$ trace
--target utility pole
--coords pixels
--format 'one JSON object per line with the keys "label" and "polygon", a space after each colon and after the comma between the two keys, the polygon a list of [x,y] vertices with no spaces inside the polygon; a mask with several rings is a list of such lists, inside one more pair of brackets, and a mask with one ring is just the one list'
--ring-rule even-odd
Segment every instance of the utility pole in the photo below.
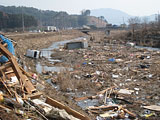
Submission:
{"label": "utility pole", "polygon": [[122,27],[125,28],[125,24],[124,17],[123,18],[123,23]]}
{"label": "utility pole", "polygon": [[40,29],[42,32],[42,13],[43,13],[41,9],[40,11]]}
{"label": "utility pole", "polygon": [[124,17],[123,18],[123,24],[125,24]]}
{"label": "utility pole", "polygon": [[24,33],[25,28],[24,23],[24,16],[23,9],[23,5],[22,8],[22,28]]}
{"label": "utility pole", "polygon": [[159,10],[158,12],[158,17],[157,15],[158,21],[157,20],[158,23],[158,28],[160,24],[160,19]]}

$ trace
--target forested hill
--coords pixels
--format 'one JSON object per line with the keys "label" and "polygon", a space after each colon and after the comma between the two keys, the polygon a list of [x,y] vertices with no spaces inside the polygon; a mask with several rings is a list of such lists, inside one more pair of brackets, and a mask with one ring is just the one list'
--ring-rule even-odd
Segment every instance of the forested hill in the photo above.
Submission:
{"label": "forested hill", "polygon": [[37,21],[33,16],[27,15],[25,15],[24,13],[23,18],[22,20],[22,14],[10,14],[0,11],[0,30],[5,29],[21,28],[22,28],[23,24],[22,26],[23,22],[22,22],[23,20],[27,22],[24,23],[25,28],[26,27],[31,27],[36,26],[38,25]]}
{"label": "forested hill", "polygon": [[[11,14],[23,14],[27,15],[32,16],[38,21],[38,25],[49,26],[56,26],[58,28],[78,27],[80,27],[84,25],[90,25],[100,26],[104,26],[106,25],[106,21],[98,22],[96,22],[100,20],[99,19],[95,17],[92,17],[83,15],[70,15],[66,12],[58,12],[47,10],[41,10],[31,7],[23,7],[7,6],[0,6],[0,11],[3,11],[4,13]],[[89,22],[92,20],[89,19],[93,19],[93,18],[95,19],[91,21],[93,22]],[[100,23],[102,24],[100,25],[99,23]]]}

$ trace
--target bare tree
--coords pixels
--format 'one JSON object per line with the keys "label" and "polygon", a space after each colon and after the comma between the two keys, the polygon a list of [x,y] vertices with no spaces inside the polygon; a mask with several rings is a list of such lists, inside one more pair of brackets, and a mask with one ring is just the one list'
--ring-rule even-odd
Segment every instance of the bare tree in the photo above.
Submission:
{"label": "bare tree", "polygon": [[160,28],[160,14],[158,13],[155,18],[156,23],[158,28]]}
{"label": "bare tree", "polygon": [[128,20],[129,26],[131,27],[132,33],[132,41],[134,38],[135,29],[136,29],[140,27],[140,23],[141,21],[139,17],[134,17],[129,19]]}
{"label": "bare tree", "polygon": [[146,30],[149,23],[149,21],[147,17],[144,17],[142,20],[142,26],[143,30]]}
{"label": "bare tree", "polygon": [[81,11],[81,15],[86,16],[90,16],[91,11],[89,10],[85,10],[85,9]]}

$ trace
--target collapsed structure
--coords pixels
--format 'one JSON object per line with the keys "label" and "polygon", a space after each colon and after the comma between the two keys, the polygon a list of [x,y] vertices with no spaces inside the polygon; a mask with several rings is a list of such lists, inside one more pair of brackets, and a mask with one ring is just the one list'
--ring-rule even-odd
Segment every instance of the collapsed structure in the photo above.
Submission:
{"label": "collapsed structure", "polygon": [[[15,56],[14,49],[12,42],[3,36],[1,34],[0,39],[1,37],[0,50],[0,60],[2,65],[0,67],[0,104],[1,112],[3,111],[5,114],[0,114],[0,119],[8,119],[6,114],[12,113],[19,116],[23,118],[27,116],[27,118],[33,118],[33,116],[29,115],[29,112],[34,112],[38,113],[41,117],[39,117],[48,120],[46,119],[51,119],[56,118],[56,116],[61,119],[68,119],[79,120],[77,119],[89,120],[89,118],[76,111],[49,97],[44,95],[36,89],[31,80],[35,79],[28,73],[18,64]],[[16,115],[15,118],[13,116],[12,120],[17,119]]]}

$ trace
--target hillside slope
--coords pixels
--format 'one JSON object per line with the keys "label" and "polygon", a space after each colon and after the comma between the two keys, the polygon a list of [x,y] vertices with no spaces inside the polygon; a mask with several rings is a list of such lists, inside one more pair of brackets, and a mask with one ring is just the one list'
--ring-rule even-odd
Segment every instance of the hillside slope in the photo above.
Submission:
{"label": "hillside slope", "polygon": [[[104,16],[105,18],[108,22],[108,23],[115,24],[119,25],[124,23],[128,24],[128,19],[132,17],[136,17],[131,15],[130,15],[125,12],[119,10],[108,8],[99,8],[101,9],[97,9],[91,10],[91,15],[94,16],[98,17],[100,16]],[[138,17],[142,20],[143,23],[144,19],[146,19],[148,20],[148,22],[153,21],[155,20],[156,14],[151,14],[153,15],[146,16],[142,16]]]}
{"label": "hillside slope", "polygon": [[20,7],[10,6],[4,7],[6,6],[0,6],[0,11],[2,11],[9,14],[22,14],[22,13],[27,15],[34,16],[38,21],[39,25],[48,26],[56,26],[58,28],[63,29],[61,28],[78,27],[82,27],[84,25],[90,25],[101,26],[105,26],[105,21],[101,22],[97,22],[100,20],[98,18],[94,17],[78,15],[70,15],[66,12],[59,12],[47,10],[41,10],[31,7]]}
{"label": "hillside slope", "polygon": [[124,23],[122,22],[127,22],[130,17],[131,17],[133,16],[126,14],[128,13],[122,12],[122,11],[109,8],[103,8],[101,9],[97,9],[91,10],[91,15],[94,16],[99,17],[100,16],[104,16],[105,18],[109,23],[116,24],[118,25]]}

